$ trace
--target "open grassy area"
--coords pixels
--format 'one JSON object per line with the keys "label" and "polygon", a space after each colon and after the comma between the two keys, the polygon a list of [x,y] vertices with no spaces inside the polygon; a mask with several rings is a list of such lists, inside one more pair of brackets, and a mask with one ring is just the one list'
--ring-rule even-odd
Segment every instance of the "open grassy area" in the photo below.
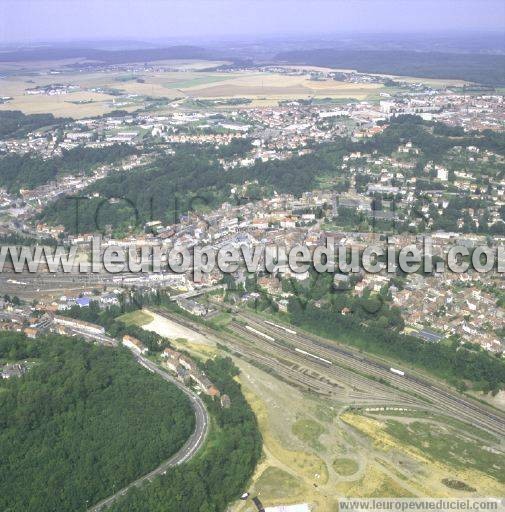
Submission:
{"label": "open grassy area", "polygon": [[354,480],[347,480],[337,483],[336,490],[339,495],[351,497],[361,497],[365,498],[372,497],[410,497],[414,495],[392,478],[386,475],[375,465],[370,464],[365,469],[364,475],[358,479]]}
{"label": "open grassy area", "polygon": [[498,439],[494,435],[475,426],[451,417],[431,413],[425,410],[394,411],[390,410],[383,411],[377,411],[373,412],[373,416],[383,416],[400,417],[417,418],[439,422],[449,425],[467,434],[473,435],[479,439],[491,442],[498,442]]}
{"label": "open grassy area", "polygon": [[[303,502],[312,504],[316,512],[332,512],[336,507],[330,464],[325,461],[327,455],[318,453],[306,443],[300,440],[292,431],[292,427],[301,417],[301,410],[312,413],[319,404],[317,397],[314,402],[295,389],[245,362],[237,360],[241,373],[240,379],[244,394],[256,414],[264,442],[263,459],[256,472],[249,490],[253,496],[258,495],[265,506],[286,505]],[[248,503],[238,502],[232,510],[236,512],[251,512],[255,509],[250,500]]]}
{"label": "open grassy area", "polygon": [[369,438],[380,457],[401,461],[401,465],[395,465],[402,472],[402,466],[411,468],[406,474],[410,484],[416,488],[421,496],[457,496],[457,490],[446,485],[448,479],[460,482],[469,488],[475,489],[476,495],[498,496],[503,494],[505,487],[505,454],[498,449],[486,446],[480,441],[466,437],[449,425],[442,425],[437,422],[422,422],[415,419],[411,420],[403,419],[398,421],[390,419],[380,421],[357,414],[347,412],[340,417],[346,423]]}
{"label": "open grassy area", "polygon": [[268,502],[281,501],[286,499],[290,499],[303,496],[304,487],[302,481],[298,478],[279,468],[270,466],[266,468],[256,482],[256,491],[262,500],[268,500]]}
{"label": "open grassy area", "polygon": [[333,468],[336,473],[342,476],[349,476],[354,474],[359,470],[359,465],[356,460],[348,458],[336,458],[333,462]]}
{"label": "open grassy area", "polygon": [[204,361],[209,358],[215,357],[218,351],[215,346],[201,343],[194,343],[182,338],[177,338],[170,341],[175,349],[189,352],[194,358]]}
{"label": "open grassy area", "polygon": [[264,446],[273,457],[289,467],[290,467],[302,477],[312,483],[316,482],[325,483],[328,477],[327,468],[323,460],[313,453],[302,451],[287,449],[274,434],[269,424],[268,412],[264,404],[260,398],[247,390],[244,390],[244,394],[252,407],[257,417],[264,440]]}
{"label": "open grassy area", "polygon": [[228,313],[224,312],[221,312],[209,319],[209,323],[215,327],[219,329],[225,327],[229,324],[232,319],[232,315]]}
{"label": "open grassy area", "polygon": [[321,424],[314,420],[310,419],[301,419],[292,425],[292,432],[300,439],[318,451],[324,451],[325,447],[321,443],[319,439],[321,435],[325,432],[325,428]]}
{"label": "open grassy area", "polygon": [[127,325],[132,325],[141,326],[150,323],[154,318],[143,310],[137,310],[132,312],[124,314],[118,317],[117,320]]}
{"label": "open grassy area", "polygon": [[437,424],[417,421],[407,424],[388,419],[384,430],[406,445],[414,447],[435,460],[443,461],[447,464],[458,469],[466,469],[471,468],[487,474],[495,478],[501,483],[505,483],[505,455],[486,450],[481,442],[464,437],[453,430]]}
{"label": "open grassy area", "polygon": [[[337,508],[337,499],[341,496],[407,496],[415,494],[395,475],[389,476],[375,460],[375,449],[361,443],[360,439],[342,425],[339,418],[343,407],[337,402],[299,391],[256,368],[238,361],[242,372],[240,377],[245,395],[257,415],[264,442],[264,459],[253,480],[250,490],[253,496],[257,492],[265,506],[284,505],[303,502],[308,503],[315,512],[334,512]],[[263,472],[272,465],[299,479],[306,490],[302,497],[292,495],[274,500],[273,494],[265,493]],[[253,512],[253,506],[239,503],[233,512]],[[324,478],[314,473],[316,460],[325,470]],[[288,491],[294,492],[291,480],[286,483]],[[319,452],[319,443],[325,448]]]}

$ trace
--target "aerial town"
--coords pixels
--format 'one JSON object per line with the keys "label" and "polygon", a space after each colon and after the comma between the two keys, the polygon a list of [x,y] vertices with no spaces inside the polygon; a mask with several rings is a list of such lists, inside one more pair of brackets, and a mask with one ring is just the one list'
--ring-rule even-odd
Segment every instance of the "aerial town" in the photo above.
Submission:
{"label": "aerial town", "polygon": [[[385,235],[399,247],[418,243],[428,230],[432,236],[435,254],[448,244],[463,244],[470,247],[485,243],[494,232],[491,244],[497,247],[505,238],[505,181],[503,174],[504,156],[491,150],[455,144],[440,163],[427,160],[415,143],[407,139],[386,156],[372,152],[350,151],[342,157],[339,175],[324,186],[296,195],[276,192],[257,200],[246,200],[247,189],[258,185],[253,173],[245,183],[229,189],[229,199],[210,211],[189,213],[168,224],[162,219],[153,219],[117,238],[112,232],[105,235],[105,243],[138,248],[144,245],[183,246],[192,247],[198,244],[249,246],[283,241],[286,245],[302,243],[315,247],[331,238],[337,246],[360,247],[380,239],[386,247]],[[397,116],[416,115],[429,122],[438,121],[466,133],[487,130],[502,131],[505,124],[505,97],[492,93],[472,94],[423,87],[421,83],[407,83],[407,93],[382,93],[379,102],[357,101],[339,105],[291,100],[269,108],[214,109],[207,107],[190,110],[183,101],[172,101],[169,113],[113,115],[69,122],[55,131],[35,131],[20,139],[4,139],[0,143],[5,154],[30,155],[49,160],[75,148],[93,149],[126,146],[136,151],[119,162],[95,166],[90,172],[66,174],[34,188],[20,188],[17,193],[1,188],[2,235],[21,232],[39,239],[57,239],[86,253],[92,233],[69,233],[65,226],[40,221],[40,214],[64,196],[89,196],[90,186],[112,174],[134,172],[145,168],[156,159],[158,150],[170,155],[183,145],[226,147],[236,140],[251,142],[246,151],[218,160],[223,171],[240,168],[254,169],[254,165],[309,155],[322,145],[343,136],[358,141],[381,133]],[[453,335],[495,352],[503,352],[503,284],[496,272],[455,274],[442,272],[427,276],[416,274],[393,280],[386,275],[361,274],[351,282],[355,294],[385,292],[392,304],[400,308],[407,330],[432,343]],[[114,303],[123,286],[153,288],[162,285],[189,292],[197,286],[188,274],[115,276],[105,297],[95,297],[103,304]],[[260,280],[282,310],[291,294],[283,290],[275,278]],[[80,298],[65,295],[50,301],[43,297],[39,307],[67,309]],[[378,77],[351,72],[343,77],[345,81],[368,83]],[[465,204],[450,223],[445,214],[453,208],[456,189],[459,204]],[[337,72],[310,72],[310,80],[335,79]],[[222,276],[217,273],[206,276],[209,287],[218,284]],[[302,73],[297,69],[263,69],[259,72]],[[350,277],[338,275],[334,277],[346,285]],[[88,296],[92,290],[83,289],[80,295]],[[17,295],[14,277],[11,295]],[[310,277],[296,274],[298,281]],[[288,277],[281,268],[278,277]]]}
{"label": "aerial town", "polygon": [[402,510],[505,512],[505,18],[503,1],[275,0],[120,1],[3,0],[0,11],[0,510],[30,512],[387,512]]}

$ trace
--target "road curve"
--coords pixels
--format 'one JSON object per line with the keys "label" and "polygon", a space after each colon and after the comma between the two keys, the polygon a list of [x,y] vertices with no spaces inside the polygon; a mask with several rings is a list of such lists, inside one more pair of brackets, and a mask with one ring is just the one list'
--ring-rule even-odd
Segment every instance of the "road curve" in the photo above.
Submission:
{"label": "road curve", "polygon": [[127,493],[129,489],[135,486],[139,486],[144,483],[151,480],[155,477],[165,473],[171,467],[176,466],[185,462],[192,458],[204,444],[209,428],[209,423],[208,412],[201,398],[186,387],[168,373],[147,359],[139,355],[135,357],[137,362],[153,373],[157,374],[167,381],[177,386],[184,394],[188,396],[196,418],[194,431],[180,450],[169,459],[152,471],[136,480],[109,497],[101,501],[86,511],[89,512],[97,512],[109,506],[117,499]]}

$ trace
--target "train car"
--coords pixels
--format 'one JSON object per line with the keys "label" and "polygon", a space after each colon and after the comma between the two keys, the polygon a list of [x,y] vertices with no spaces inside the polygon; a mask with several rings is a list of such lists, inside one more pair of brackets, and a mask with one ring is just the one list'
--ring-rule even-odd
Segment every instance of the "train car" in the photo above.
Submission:
{"label": "train car", "polygon": [[392,367],[391,366],[390,371],[393,373],[400,376],[404,376],[405,374],[404,372],[398,369],[396,369]]}
{"label": "train car", "polygon": [[28,283],[20,281],[19,281],[12,279],[8,279],[7,282],[11,284],[21,285],[23,286],[27,286],[28,284]]}
{"label": "train car", "polygon": [[320,361],[328,365],[332,365],[332,362],[328,360],[316,355],[298,348],[295,348],[295,351],[302,354],[310,357]]}
{"label": "train car", "polygon": [[290,334],[295,335],[298,333],[295,331],[280,325],[279,325],[267,320],[265,320],[265,323],[272,326],[279,328]]}
{"label": "train car", "polygon": [[248,325],[246,325],[245,328],[249,331],[269,341],[274,342],[275,340],[274,338],[260,331],[259,331]]}

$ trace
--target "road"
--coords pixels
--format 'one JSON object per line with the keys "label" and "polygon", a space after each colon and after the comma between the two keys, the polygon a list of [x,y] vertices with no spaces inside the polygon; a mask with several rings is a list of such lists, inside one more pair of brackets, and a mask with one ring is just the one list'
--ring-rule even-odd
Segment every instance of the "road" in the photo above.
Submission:
{"label": "road", "polygon": [[203,445],[207,436],[209,428],[209,420],[208,413],[203,402],[200,397],[187,388],[168,373],[147,359],[141,356],[134,356],[138,363],[153,373],[157,374],[165,380],[177,386],[184,394],[188,396],[196,418],[194,431],[180,450],[169,459],[152,471],[136,480],[109,497],[101,501],[92,507],[88,509],[88,512],[97,512],[109,506],[120,497],[125,495],[132,487],[141,485],[164,473],[170,468],[186,462],[194,456]]}
{"label": "road", "polygon": [[226,289],[225,285],[219,284],[221,285],[217,285],[210,287],[205,287],[195,290],[190,291],[173,296],[169,299],[172,301],[176,301],[180,299],[188,299],[196,297],[203,294],[207,294],[213,291],[222,290]]}

